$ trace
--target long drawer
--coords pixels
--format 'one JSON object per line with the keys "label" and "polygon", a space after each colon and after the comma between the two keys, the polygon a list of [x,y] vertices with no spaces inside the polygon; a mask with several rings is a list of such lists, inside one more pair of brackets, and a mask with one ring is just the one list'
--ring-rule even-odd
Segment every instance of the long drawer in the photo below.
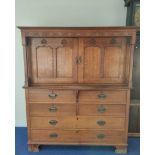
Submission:
{"label": "long drawer", "polygon": [[93,104],[98,104],[102,103],[111,104],[109,103],[116,104],[126,104],[126,97],[127,93],[128,92],[119,90],[115,91],[113,90],[93,91],[87,91],[83,90],[85,91],[80,91],[79,96],[79,102],[84,104],[88,103],[88,104],[92,103]]}
{"label": "long drawer", "polygon": [[115,105],[105,104],[83,104],[77,103],[77,106],[76,103],[72,104],[57,104],[39,103],[31,103],[29,107],[30,107],[30,115],[33,116],[67,116],[65,115],[71,116],[75,116],[77,111],[78,115],[82,115],[87,116],[87,115],[92,116],[96,115],[107,116],[123,116],[125,117],[126,106],[122,104],[118,105],[114,104]]}
{"label": "long drawer", "polygon": [[120,131],[104,130],[105,131],[101,130],[31,130],[31,140],[35,142],[45,142],[58,143],[62,143],[62,144],[66,142],[70,143],[74,142],[75,143],[91,143],[110,144],[120,144],[125,142],[124,139],[124,132]]}
{"label": "long drawer", "polygon": [[69,90],[57,90],[41,89],[29,89],[28,101],[31,102],[39,102],[43,103],[41,102],[54,103],[70,103],[72,104],[76,102],[76,95],[75,91]]}
{"label": "long drawer", "polygon": [[52,129],[56,128],[63,129],[71,129],[75,128],[84,129],[115,129],[124,130],[125,124],[125,118],[123,117],[110,117],[106,116],[102,117],[96,116],[79,116],[78,118],[74,117],[65,117],[61,116],[63,117],[31,117],[30,122],[31,120],[31,129]]}
{"label": "long drawer", "polygon": [[76,91],[70,90],[58,90],[40,89],[29,89],[28,101],[31,102],[38,102],[57,103],[75,103],[77,98],[79,103],[84,104],[88,103],[89,104],[99,104],[103,103],[110,104],[126,104],[126,98],[127,92],[123,90],[116,90],[118,91],[112,90],[104,90],[100,91],[88,90],[80,90],[77,97]]}

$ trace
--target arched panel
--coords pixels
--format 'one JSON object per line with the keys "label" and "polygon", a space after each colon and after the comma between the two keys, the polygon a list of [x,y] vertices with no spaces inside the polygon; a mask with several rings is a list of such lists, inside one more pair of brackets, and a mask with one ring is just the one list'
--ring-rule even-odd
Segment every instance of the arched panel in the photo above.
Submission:
{"label": "arched panel", "polygon": [[86,49],[85,47],[84,56],[84,77],[87,78],[91,78],[91,79],[99,77],[100,73],[100,63],[101,53],[101,49],[97,47],[87,47]]}
{"label": "arched panel", "polygon": [[67,77],[66,78],[70,77],[71,79],[72,75],[72,71],[73,57],[73,50],[71,48],[65,47],[63,48],[58,48],[56,52],[57,54],[56,53],[57,57],[57,70],[56,72],[57,78],[63,78]]}
{"label": "arched panel", "polygon": [[36,60],[37,66],[37,77],[40,78],[49,78],[53,77],[54,71],[53,65],[54,66],[53,52],[52,48],[48,47],[39,47],[37,48],[36,49],[36,58],[37,62]]}

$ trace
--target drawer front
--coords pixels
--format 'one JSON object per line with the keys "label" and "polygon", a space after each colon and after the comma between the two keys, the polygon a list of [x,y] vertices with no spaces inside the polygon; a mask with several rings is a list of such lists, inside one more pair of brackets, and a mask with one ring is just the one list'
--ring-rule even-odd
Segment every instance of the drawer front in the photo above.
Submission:
{"label": "drawer front", "polygon": [[107,105],[103,104],[79,104],[79,115],[97,115],[101,116],[99,115],[106,116],[121,116],[125,117],[126,106],[124,105],[117,105],[113,104],[115,105],[105,104]]}
{"label": "drawer front", "polygon": [[76,110],[76,105],[74,104],[49,104],[45,103],[45,104],[32,103],[31,105],[30,103],[30,115],[33,116],[61,116],[66,115],[64,116],[68,115],[75,116]]}
{"label": "drawer front", "polygon": [[115,129],[124,130],[125,126],[125,118],[121,117],[114,117],[106,116],[102,117],[96,116],[92,117],[94,116],[79,116],[78,120],[77,121],[77,128],[82,129]]}
{"label": "drawer front", "polygon": [[40,89],[29,89],[29,102],[41,102],[56,103],[75,103],[76,99],[76,95],[74,91],[68,90],[56,90]]}
{"label": "drawer front", "polygon": [[121,117],[113,117],[107,116],[103,117],[95,116],[79,116],[77,120],[76,117],[65,117],[61,116],[63,117],[31,117],[31,129],[52,129],[56,128],[63,129],[71,129],[75,128],[82,129],[115,129],[124,130],[125,124],[125,118]]}
{"label": "drawer front", "polygon": [[124,132],[120,131],[100,130],[82,130],[79,132],[80,136],[80,142],[83,143],[94,143],[109,144],[116,144],[125,143],[125,139]]}
{"label": "drawer front", "polygon": [[100,130],[31,130],[31,140],[33,141],[40,142],[44,142],[61,143],[68,142],[68,143],[72,142],[77,143],[81,143],[87,144],[85,143],[91,144],[95,143],[102,144],[118,144],[123,143],[125,142],[124,137],[124,133],[120,131]]}
{"label": "drawer front", "polygon": [[80,138],[76,132],[76,130],[68,130],[70,131],[64,130],[31,130],[31,139],[32,141],[41,142],[50,142],[57,143],[61,142],[59,143],[72,142],[80,142],[80,141],[79,137]]}
{"label": "drawer front", "polygon": [[81,104],[84,103],[90,103],[95,104],[102,103],[106,103],[109,104],[107,103],[119,104],[117,103],[122,104],[126,104],[126,91],[80,91],[79,96],[79,101]]}
{"label": "drawer front", "polygon": [[61,116],[63,117],[32,117],[30,118],[31,124],[31,129],[49,129],[60,128],[64,129],[64,128],[68,129],[69,127],[69,129],[76,128],[76,118],[74,117],[65,117]]}

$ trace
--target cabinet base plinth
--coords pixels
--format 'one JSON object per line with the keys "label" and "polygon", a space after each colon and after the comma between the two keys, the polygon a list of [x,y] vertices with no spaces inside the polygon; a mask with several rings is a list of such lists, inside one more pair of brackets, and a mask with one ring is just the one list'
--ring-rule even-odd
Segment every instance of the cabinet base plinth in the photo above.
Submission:
{"label": "cabinet base plinth", "polygon": [[39,152],[39,145],[37,144],[29,144],[28,147],[28,151],[31,152]]}
{"label": "cabinet base plinth", "polygon": [[127,152],[127,146],[116,146],[116,148],[115,153],[122,154],[126,154]]}

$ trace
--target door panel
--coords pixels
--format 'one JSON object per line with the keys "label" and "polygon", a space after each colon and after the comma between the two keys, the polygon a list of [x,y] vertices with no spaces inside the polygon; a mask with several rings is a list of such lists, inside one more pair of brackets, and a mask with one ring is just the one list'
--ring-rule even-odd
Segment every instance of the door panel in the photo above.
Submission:
{"label": "door panel", "polygon": [[73,83],[77,81],[77,65],[75,62],[77,55],[78,40],[73,38],[31,38],[31,54],[32,74],[32,80],[31,78],[32,83],[55,83],[59,82],[64,83]]}
{"label": "door panel", "polygon": [[117,37],[113,38],[81,38],[79,41],[79,57],[81,57],[81,62],[78,67],[78,79],[80,83],[123,83],[125,80],[125,73],[126,45],[126,40],[128,40],[124,37]]}

